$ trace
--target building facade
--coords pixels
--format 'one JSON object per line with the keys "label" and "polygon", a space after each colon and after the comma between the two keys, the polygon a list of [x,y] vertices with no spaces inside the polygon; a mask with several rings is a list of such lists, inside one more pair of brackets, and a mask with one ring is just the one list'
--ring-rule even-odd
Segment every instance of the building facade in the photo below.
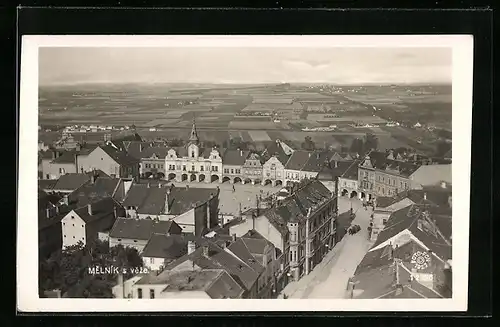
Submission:
{"label": "building facade", "polygon": [[243,183],[260,184],[262,181],[263,171],[263,167],[260,156],[256,153],[250,153],[247,157],[242,167],[243,179]]}
{"label": "building facade", "polygon": [[195,124],[193,121],[192,130],[187,147],[172,148],[168,150],[165,160],[165,175],[168,180],[174,180],[178,182],[222,182],[223,174],[222,156],[220,151],[215,148],[201,148]]}

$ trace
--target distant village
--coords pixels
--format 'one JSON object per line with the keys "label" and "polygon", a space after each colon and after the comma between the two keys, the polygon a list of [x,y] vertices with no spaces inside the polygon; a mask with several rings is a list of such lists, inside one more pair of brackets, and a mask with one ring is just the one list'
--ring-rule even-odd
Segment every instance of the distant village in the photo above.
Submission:
{"label": "distant village", "polygon": [[[297,149],[283,141],[277,140],[262,150],[251,150],[234,147],[206,147],[199,138],[195,121],[183,146],[170,146],[164,142],[144,140],[133,128],[120,128],[123,133],[113,136],[113,126],[78,126],[64,129],[60,139],[51,144],[39,143],[38,220],[41,297],[177,298],[236,299],[287,298],[287,288],[310,274],[347,234],[347,228],[340,224],[341,219],[353,220],[353,210],[342,212],[339,208],[340,198],[359,202],[371,216],[366,236],[372,245],[345,286],[345,298],[451,298],[451,207],[452,201],[451,150],[440,158],[430,157],[405,149],[379,151],[375,148],[366,149],[364,153]],[[257,188],[268,187],[266,192],[259,192],[247,207],[235,205],[231,212],[220,210],[225,191],[244,186]],[[99,274],[99,267],[118,266],[137,273]],[[73,270],[67,268],[69,262],[82,262]],[[78,272],[68,277],[64,269]]]}

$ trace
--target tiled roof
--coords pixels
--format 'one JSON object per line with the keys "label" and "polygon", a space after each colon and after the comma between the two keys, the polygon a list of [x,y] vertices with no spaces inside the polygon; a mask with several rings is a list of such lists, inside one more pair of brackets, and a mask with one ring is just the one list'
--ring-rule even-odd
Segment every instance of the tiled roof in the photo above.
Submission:
{"label": "tiled roof", "polygon": [[77,201],[79,206],[83,206],[96,201],[96,200],[111,197],[113,197],[117,188],[121,182],[121,179],[108,177],[99,177],[95,179],[94,184],[90,181],[86,183],[72,193],[70,195],[70,200],[74,200]]}
{"label": "tiled roof", "polygon": [[53,160],[52,159],[51,163],[68,164],[75,164],[76,162],[76,158],[77,152],[75,151],[62,151],[62,153],[57,157]]}
{"label": "tiled roof", "polygon": [[161,221],[150,219],[118,218],[115,222],[111,230],[109,236],[115,238],[122,238],[142,240],[149,240],[153,234],[164,234],[169,233],[172,225],[172,221]]}
{"label": "tiled roof", "polygon": [[54,185],[53,189],[56,190],[72,191],[77,189],[90,180],[90,176],[87,174],[71,173],[70,173],[60,176],[56,184]]}
{"label": "tiled roof", "polygon": [[137,213],[142,214],[158,215],[164,213],[167,196],[167,187],[148,187],[148,185],[142,184],[133,184],[130,188],[122,204],[126,207],[132,206],[138,208]]}
{"label": "tiled roof", "polygon": [[139,160],[130,155],[126,152],[124,151],[120,151],[109,145],[105,145],[107,146],[101,146],[101,150],[102,148],[114,161],[120,165],[127,166],[137,164],[139,163]]}
{"label": "tiled roof", "polygon": [[144,149],[143,149],[141,153],[140,154],[140,158],[150,158],[154,155],[158,158],[163,159],[167,156],[168,148],[164,147],[148,147]]}
{"label": "tiled roof", "polygon": [[169,259],[177,259],[181,257],[187,253],[188,238],[186,236],[173,234],[172,235],[160,234],[153,234],[150,238],[141,255],[144,257],[160,258]]}
{"label": "tiled roof", "polygon": [[[409,262],[407,253],[411,253],[413,245],[409,243],[391,251],[393,256],[402,260],[398,269],[399,275],[399,281],[402,287],[402,293],[397,296],[396,289],[396,275],[394,261],[388,254],[392,247],[388,246],[374,251],[368,252],[357,267],[353,280],[356,284],[355,289],[356,298],[364,299],[387,298],[442,298],[437,292],[426,287],[415,280],[410,280],[410,273]],[[356,294],[358,290],[363,290],[361,294]]]}
{"label": "tiled roof", "polygon": [[231,243],[227,248],[242,261],[245,263],[253,270],[258,274],[260,274],[264,271],[264,267],[261,261],[258,261],[255,256],[251,253],[246,244],[240,237],[234,242]]}
{"label": "tiled roof", "polygon": [[43,189],[44,190],[49,190],[53,188],[56,184],[58,180],[57,179],[47,180],[40,180],[39,178],[38,183],[39,188]]}
{"label": "tiled roof", "polygon": [[330,198],[332,194],[319,180],[311,180],[304,185],[287,198],[278,206],[270,210],[266,211],[263,215],[267,217],[273,226],[285,236],[288,232],[287,223],[305,219],[310,208],[314,213],[314,207],[322,202]]}
{"label": "tiled roof", "polygon": [[[447,260],[451,258],[451,245],[447,245],[446,242],[451,243],[451,240],[447,238],[447,234],[451,236],[451,217],[445,215],[433,214],[433,208],[421,205],[415,204],[399,210],[393,213],[388,220],[385,227],[379,235],[373,246],[373,248],[390,239],[405,230],[409,231],[428,248],[443,260]],[[446,239],[443,239],[439,233],[435,235],[417,228],[419,218],[423,217],[422,213],[427,209],[430,214],[430,219],[436,221],[436,225]]]}
{"label": "tiled roof", "polygon": [[325,166],[329,164],[329,159],[331,155],[331,152],[327,151],[316,151],[312,153],[311,154],[311,155],[302,169],[303,171],[312,172],[320,172]]}
{"label": "tiled roof", "polygon": [[222,160],[222,161],[224,165],[243,165],[249,153],[249,151],[245,150],[237,150],[227,149],[224,153]]}
{"label": "tiled roof", "polygon": [[280,145],[275,142],[273,142],[262,152],[261,157],[262,161],[265,162],[269,160],[272,156],[276,156],[279,161],[284,165],[286,164],[289,158],[289,157],[284,151]]}
{"label": "tiled roof", "polygon": [[48,194],[40,188],[38,190],[38,206],[39,210],[45,210],[47,207],[56,205],[61,199],[62,197],[56,194]]}
{"label": "tiled roof", "polygon": [[178,215],[183,213],[198,205],[206,202],[213,196],[218,196],[219,191],[215,188],[200,188],[188,187],[190,188],[182,187],[172,187],[169,196],[169,213],[173,215]]}
{"label": "tiled roof", "polygon": [[[167,270],[172,269],[182,263],[189,260],[198,266],[203,269],[223,269],[227,272],[242,286],[247,290],[251,289],[254,284],[257,280],[259,276],[248,264],[246,264],[214,243],[208,240],[202,240],[203,244],[199,244],[200,246],[193,253],[186,255],[175,261],[166,268]],[[208,257],[205,257],[203,253],[203,248],[201,245],[208,246]]]}
{"label": "tiled roof", "polygon": [[105,218],[110,218],[108,217],[114,216],[115,206],[119,211],[120,209],[119,205],[111,198],[110,197],[103,199],[99,200],[91,204],[92,214],[89,213],[88,206],[84,206],[77,209],[75,209],[75,213],[87,223],[88,223]]}
{"label": "tiled roof", "polygon": [[387,170],[387,169],[396,171],[397,169],[399,175],[403,176],[408,177],[414,173],[420,166],[419,164],[415,164],[413,163],[394,160],[387,159],[387,154],[384,152],[371,151],[368,157],[360,164],[363,165],[368,158],[372,167],[376,169],[383,170]]}
{"label": "tiled roof", "polygon": [[287,162],[286,161],[285,169],[296,170],[302,170],[302,169],[308,160],[312,153],[308,151],[299,150],[295,150],[289,158]]}
{"label": "tiled roof", "polygon": [[335,168],[335,162],[330,162],[329,166],[323,166],[322,169],[318,175],[318,179],[322,180],[335,181],[339,177],[344,176],[348,170],[353,170],[353,165],[356,172],[356,180],[357,178],[357,164],[353,161],[338,161]]}
{"label": "tiled roof", "polygon": [[377,207],[385,208],[391,205],[399,202],[406,198],[410,199],[413,203],[421,203],[424,199],[424,195],[427,203],[439,206],[448,206],[448,199],[451,194],[449,190],[436,187],[432,187],[428,188],[426,187],[420,190],[409,190],[401,192],[395,196],[391,197],[377,197]]}

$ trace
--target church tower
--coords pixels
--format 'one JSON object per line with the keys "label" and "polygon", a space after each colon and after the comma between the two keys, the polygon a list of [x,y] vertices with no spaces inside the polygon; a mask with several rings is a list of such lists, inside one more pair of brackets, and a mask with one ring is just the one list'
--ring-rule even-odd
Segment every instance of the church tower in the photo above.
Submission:
{"label": "church tower", "polygon": [[199,154],[199,138],[197,134],[196,125],[194,117],[193,118],[193,122],[188,145],[188,154],[190,158],[198,158]]}

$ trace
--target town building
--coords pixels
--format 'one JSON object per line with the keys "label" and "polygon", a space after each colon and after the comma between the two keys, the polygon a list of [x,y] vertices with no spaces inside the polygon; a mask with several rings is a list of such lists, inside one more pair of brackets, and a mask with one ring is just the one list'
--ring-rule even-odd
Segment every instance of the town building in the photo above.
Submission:
{"label": "town building", "polygon": [[374,245],[362,260],[348,286],[348,297],[369,299],[380,298],[451,298],[451,278],[452,270],[451,261],[452,257],[451,210],[447,208],[434,207],[426,204],[419,205],[415,204],[392,213],[386,227],[379,235]]}
{"label": "town building", "polygon": [[263,160],[263,176],[262,185],[269,185],[276,186],[284,184],[285,177],[285,166],[289,158],[285,151],[281,142],[278,139],[276,142],[269,145],[263,152],[261,156]]}
{"label": "town building", "polygon": [[419,165],[403,161],[387,159],[387,153],[372,151],[362,161],[359,166],[358,175],[358,187],[361,194],[360,198],[364,200],[373,200],[379,196],[392,196],[401,192],[412,188],[412,175],[419,167]]}
{"label": "town building", "polygon": [[166,159],[168,149],[164,147],[157,146],[153,147],[147,147],[142,149],[143,144],[138,144],[141,148],[140,161],[140,174],[141,178],[165,179],[165,157]]}
{"label": "town building", "polygon": [[43,179],[57,179],[61,176],[71,173],[78,173],[77,156],[77,151],[72,151],[50,150],[42,156],[41,161],[41,175]]}
{"label": "town building", "polygon": [[96,173],[100,176],[107,176],[101,171],[93,171],[88,173],[69,173],[60,176],[52,187],[50,191],[52,193],[70,194],[92,180],[93,177]]}
{"label": "town building", "polygon": [[392,213],[415,204],[425,204],[436,207],[452,208],[452,189],[450,185],[443,182],[438,186],[431,186],[425,187],[419,190],[410,190],[404,191],[392,197],[378,197],[375,202],[375,207],[371,223],[372,225],[371,239],[374,241],[378,238],[378,234],[384,229]]}
{"label": "town building", "polygon": [[197,132],[194,120],[188,144],[184,147],[170,148],[165,159],[165,175],[168,180],[174,180],[178,182],[222,182],[223,167],[222,160],[222,154],[217,148],[201,148],[200,141]]}
{"label": "town building", "polygon": [[39,188],[38,191],[38,238],[39,258],[45,258],[62,247],[61,220],[67,212],[69,212],[68,206],[61,203],[62,197],[56,194],[49,194]]}
{"label": "town building", "polygon": [[245,179],[243,177],[243,167],[249,154],[249,151],[237,149],[238,150],[227,149],[224,153],[222,158],[223,168],[223,173],[222,182],[228,181],[231,183],[245,183]]}
{"label": "town building", "polygon": [[311,156],[311,152],[302,150],[297,150],[292,153],[285,165],[285,185],[289,185],[293,182],[298,182],[304,178],[302,171],[303,168]]}
{"label": "town building", "polygon": [[441,182],[452,184],[452,164],[430,164],[428,165],[421,165],[410,177],[412,188],[418,188],[435,185]]}
{"label": "town building", "polygon": [[117,217],[124,214],[123,208],[115,201],[111,198],[106,198],[79,208],[72,210],[62,218],[61,222],[62,226],[63,245],[62,246],[63,249],[69,246],[77,245],[80,241],[84,245],[91,243],[98,239],[99,233],[109,231],[113,225]]}
{"label": "town building", "polygon": [[359,160],[355,160],[351,162],[346,162],[349,166],[338,178],[338,194],[341,196],[347,196],[351,198],[356,198],[361,199],[361,193],[359,193],[358,172],[358,166],[360,162]]}
{"label": "town building", "polygon": [[158,234],[166,235],[177,234],[181,234],[182,230],[174,221],[164,221],[155,219],[117,218],[109,232],[109,246],[112,247],[119,245],[135,248],[140,253],[141,253],[150,240],[153,235]]}
{"label": "town building", "polygon": [[260,184],[262,182],[263,174],[263,167],[259,153],[251,152],[247,157],[242,167],[242,180],[246,183],[251,183],[252,185],[256,184]]}
{"label": "town building", "polygon": [[302,169],[302,174],[303,178],[316,179],[321,171],[326,167],[334,167],[335,162],[330,160],[331,156],[331,152],[327,151],[314,151],[310,153],[309,158]]}
{"label": "town building", "polygon": [[[242,298],[245,291],[226,270],[217,267],[213,269],[200,269],[173,271],[165,270],[159,274],[155,273],[134,278],[137,279],[129,288],[131,293],[125,293],[127,297],[138,299],[215,299],[235,299]],[[119,294],[120,287],[115,293]]]}
{"label": "town building", "polygon": [[70,202],[76,202],[79,207],[81,207],[98,200],[110,197],[119,203],[122,203],[128,191],[133,183],[133,179],[113,178],[106,175],[101,171],[95,171],[85,175],[90,175],[90,179],[82,185],[69,194],[69,198]]}
{"label": "town building", "polygon": [[122,203],[126,210],[126,217],[143,219],[148,217],[161,220],[174,220],[182,229],[184,233],[192,233],[200,236],[204,231],[218,225],[219,189],[211,188],[177,187],[173,185],[164,185],[152,186],[149,184],[133,184]]}
{"label": "town building", "polygon": [[77,158],[78,169],[82,172],[87,172],[95,170],[101,170],[111,177],[118,178],[126,178],[137,179],[139,176],[139,160],[133,157],[123,150],[121,150],[112,145],[99,145],[87,153],[80,152]]}
{"label": "town building", "polygon": [[261,210],[257,207],[257,212],[250,217],[246,217],[230,222],[229,233],[241,236],[253,229],[269,241],[284,254],[283,264],[286,272],[290,271],[296,281],[303,275],[308,273],[317,265],[328,251],[334,246],[335,242],[337,207],[337,196],[331,192],[318,180],[304,180],[293,189],[288,197],[276,199],[270,208]]}
{"label": "town building", "polygon": [[142,251],[141,256],[145,266],[151,271],[157,271],[161,270],[170,263],[186,254],[187,252],[189,242],[195,239],[194,236],[187,234],[181,234],[180,226],[176,233],[167,233],[163,234],[153,233]]}

